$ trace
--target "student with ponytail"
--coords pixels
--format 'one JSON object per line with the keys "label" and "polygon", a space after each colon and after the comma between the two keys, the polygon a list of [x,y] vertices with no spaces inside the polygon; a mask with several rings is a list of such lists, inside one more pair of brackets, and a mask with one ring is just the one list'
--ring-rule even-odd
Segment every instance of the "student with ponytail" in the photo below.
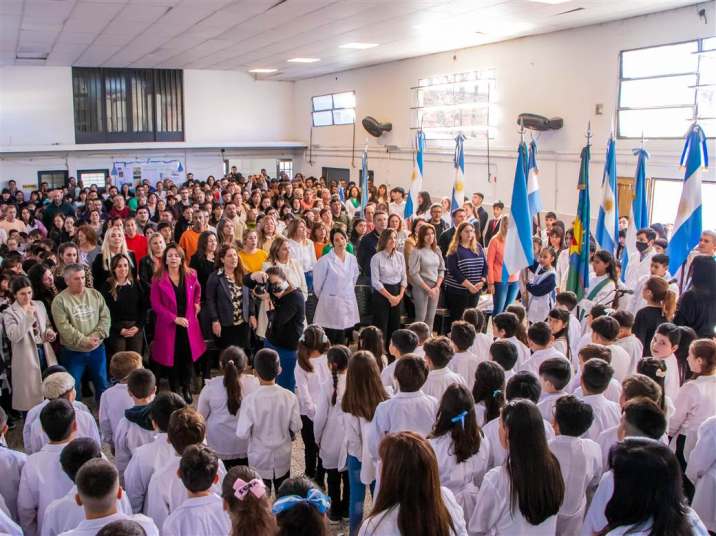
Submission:
{"label": "student with ponytail", "polygon": [[595,275],[590,280],[586,297],[579,302],[580,314],[579,318],[581,319],[589,313],[594,305],[601,305],[605,307],[617,308],[619,303],[619,299],[616,291],[618,287],[618,277],[616,265],[614,258],[611,253],[605,250],[599,250],[593,255],[591,264]]}
{"label": "student with ponytail", "polygon": [[331,501],[331,509],[328,517],[331,522],[338,522],[343,518],[348,518],[349,496],[349,485],[348,474],[346,470],[340,471],[346,464],[346,456],[344,446],[345,437],[344,414],[341,408],[341,404],[346,388],[346,375],[351,351],[345,346],[336,344],[327,350],[328,365],[332,376],[332,381],[321,385],[321,394],[317,402],[317,410],[314,422],[314,432],[316,442],[319,446],[319,454],[322,466],[326,471],[328,491]]}
{"label": "student with ponytail", "polygon": [[290,478],[282,483],[276,494],[276,500],[272,508],[278,527],[277,536],[329,536],[326,520],[326,514],[330,507],[330,499],[324,495],[316,483],[304,476]]}
{"label": "student with ponytail", "polygon": [[222,497],[224,501],[224,508],[228,513],[231,524],[230,536],[274,536],[277,530],[276,522],[271,510],[271,504],[261,477],[251,467],[237,466],[229,470],[222,483]]}
{"label": "student with ponytail", "polygon": [[547,321],[554,338],[554,349],[562,353],[570,362],[575,370],[578,364],[577,356],[572,356],[572,348],[573,344],[569,337],[571,315],[568,310],[555,308],[549,311]]}
{"label": "student with ponytail", "polygon": [[680,386],[679,381],[679,372],[678,363],[675,353],[678,349],[681,342],[681,329],[673,323],[666,322],[659,325],[656,329],[650,344],[650,354],[654,357],[663,361],[666,366],[666,372],[664,380],[664,395],[672,400],[675,400]]}
{"label": "student with ponytail", "polygon": [[259,380],[248,371],[248,359],[243,350],[236,346],[229,346],[221,352],[219,360],[223,376],[217,376],[207,381],[199,396],[197,410],[206,420],[206,442],[223,462],[227,469],[237,465],[248,465],[247,453],[248,443],[236,437],[236,432],[242,401],[248,394],[258,389]]}
{"label": "student with ponytail", "polygon": [[639,310],[636,314],[634,322],[633,331],[644,347],[644,356],[650,355],[650,344],[657,327],[664,322],[669,322],[673,319],[676,307],[676,293],[669,288],[669,283],[661,277],[655,276],[649,278],[645,284],[642,293],[646,306]]}
{"label": "student with ponytail", "polygon": [[475,376],[475,381],[472,393],[475,403],[475,409],[478,425],[482,426],[492,420],[499,417],[501,410],[505,403],[504,393],[505,389],[505,372],[499,364],[493,361],[486,361],[479,364]]}

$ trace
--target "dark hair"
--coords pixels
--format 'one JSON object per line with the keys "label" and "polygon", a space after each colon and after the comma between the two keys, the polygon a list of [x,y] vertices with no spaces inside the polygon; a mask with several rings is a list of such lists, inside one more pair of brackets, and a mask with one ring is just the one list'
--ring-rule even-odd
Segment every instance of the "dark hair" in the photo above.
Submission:
{"label": "dark hair", "polygon": [[505,333],[505,338],[509,338],[515,336],[520,323],[518,317],[514,313],[508,312],[503,312],[494,316],[492,320],[494,326],[499,330],[503,330]]}
{"label": "dark hair", "polygon": [[467,460],[480,450],[482,433],[476,419],[475,408],[475,400],[466,386],[459,384],[450,384],[441,398],[435,422],[430,437],[440,437],[450,432],[452,443],[451,451],[455,454],[458,464]]}
{"label": "dark hair", "polygon": [[143,399],[148,397],[156,390],[156,379],[154,375],[150,370],[143,368],[132,370],[127,379],[127,386],[130,394],[137,398]]}
{"label": "dark hair", "polygon": [[591,324],[592,331],[604,339],[610,342],[616,340],[619,332],[619,322],[610,316],[601,316],[601,317],[594,319]]}
{"label": "dark hair", "polygon": [[155,422],[159,432],[166,433],[169,425],[170,418],[173,412],[186,406],[184,399],[178,394],[171,392],[161,392],[156,396],[151,405],[150,410],[151,419]]}
{"label": "dark hair", "polygon": [[389,398],[380,379],[380,372],[374,356],[371,352],[359,350],[349,359],[346,381],[346,390],[341,402],[341,408],[343,412],[363,418],[367,421],[372,421],[377,405]]}
{"label": "dark hair", "polygon": [[571,364],[565,358],[559,357],[547,359],[540,364],[538,372],[539,376],[550,382],[558,391],[564,389],[570,381],[572,371]]}
{"label": "dark hair", "polygon": [[476,308],[468,308],[463,311],[462,320],[466,321],[470,323],[475,327],[476,333],[481,333],[486,325],[485,316],[483,312]]}
{"label": "dark hair", "polygon": [[556,303],[565,306],[571,312],[576,306],[578,302],[577,297],[575,293],[571,291],[565,291],[557,293],[556,298]]}
{"label": "dark hair", "polygon": [[589,343],[580,349],[578,354],[581,359],[585,363],[592,359],[601,359],[607,363],[611,363],[612,355],[610,349],[606,346],[594,343]]}
{"label": "dark hair", "polygon": [[535,322],[528,328],[527,335],[530,341],[539,346],[546,346],[552,338],[552,334],[551,330],[546,322]]}
{"label": "dark hair", "polygon": [[613,376],[614,371],[610,364],[601,359],[591,359],[584,363],[581,378],[581,382],[590,392],[585,394],[600,394],[604,392],[608,386]]}
{"label": "dark hair", "polygon": [[553,334],[555,340],[562,338],[565,340],[566,352],[565,357],[571,359],[572,355],[571,344],[569,334],[569,327],[571,319],[571,316],[569,312],[563,309],[553,308],[548,314],[548,319],[550,318],[561,321],[565,326],[559,331]]}
{"label": "dark hair", "polygon": [[[613,255],[608,250],[599,250],[594,253],[593,258],[599,260],[607,265],[606,273],[608,278],[613,282],[616,288],[618,285],[618,275],[616,263]],[[619,303],[619,294],[615,292],[614,298],[611,304],[612,308],[617,308]]]}
{"label": "dark hair", "polygon": [[446,367],[454,355],[454,351],[449,339],[445,336],[431,337],[424,343],[423,348],[426,358],[430,359],[434,369],[440,369]]}
{"label": "dark hair", "polygon": [[254,368],[257,376],[265,381],[272,381],[278,376],[280,368],[280,361],[278,353],[274,350],[269,348],[262,348],[254,355]]}
{"label": "dark hair", "polygon": [[669,256],[666,254],[654,254],[651,258],[651,263],[656,263],[667,267],[668,269],[669,261]]}
{"label": "dark hair", "polygon": [[309,373],[314,372],[314,368],[310,358],[311,353],[316,352],[320,354],[324,354],[330,346],[330,342],[323,329],[317,325],[313,324],[306,327],[298,343],[298,364],[300,368]]}
{"label": "dark hair", "polygon": [[654,400],[644,397],[638,397],[630,400],[625,403],[622,409],[622,417],[626,427],[626,435],[631,436],[635,435],[648,437],[655,440],[659,440],[665,432],[667,427],[667,421],[665,413]]}
{"label": "dark hair", "polygon": [[623,310],[619,310],[612,313],[610,317],[617,321],[621,329],[622,328],[626,328],[630,329],[633,327],[635,318],[631,312]]}
{"label": "dark hair", "polygon": [[476,404],[481,402],[485,405],[484,424],[498,417],[501,409],[505,402],[505,373],[502,367],[495,362],[489,361],[484,361],[479,363],[475,373],[475,380],[472,393]]}
{"label": "dark hair", "polygon": [[331,398],[331,405],[335,406],[338,394],[338,373],[347,370],[351,354],[349,348],[343,345],[334,345],[327,350],[327,357],[328,365],[332,374],[333,390]]}
{"label": "dark hair", "polygon": [[695,293],[697,291],[711,297],[716,291],[716,262],[712,257],[704,255],[698,255],[693,260],[691,266],[692,289]]}
{"label": "dark hair", "polygon": [[118,485],[119,477],[118,472],[114,465],[108,461],[102,458],[98,458],[89,460],[81,466],[76,475],[75,482],[77,489],[79,495],[98,500],[104,499],[108,497]]}
{"label": "dark hair", "polygon": [[469,349],[474,343],[476,336],[476,332],[475,328],[470,322],[459,320],[452,323],[450,331],[450,339],[459,351],[463,352]]}
{"label": "dark hair", "polygon": [[197,243],[197,247],[195,255],[202,260],[206,260],[206,253],[208,245],[209,237],[214,236],[217,240],[218,244],[218,236],[212,231],[208,230],[200,233],[198,239]]}
{"label": "dark hair", "polygon": [[691,350],[696,358],[701,359],[704,363],[704,370],[701,374],[697,374],[697,376],[704,374],[712,374],[716,368],[716,343],[711,339],[702,338],[692,342],[690,346]]}
{"label": "dark hair", "polygon": [[592,317],[592,321],[602,316],[607,315],[607,307],[602,304],[596,304],[589,310],[591,311],[587,314]]}
{"label": "dark hair", "polygon": [[222,497],[228,507],[228,513],[232,523],[232,528],[229,536],[274,536],[276,529],[276,522],[271,510],[270,497],[266,494],[259,498],[249,492],[242,500],[237,498],[234,488],[235,482],[240,479],[247,483],[256,480],[261,481],[261,477],[252,469],[246,466],[234,466],[227,473],[222,483]]}
{"label": "dark hair", "polygon": [[193,493],[198,493],[210,489],[218,472],[219,460],[217,456],[212,450],[205,446],[200,444],[188,445],[182,454],[178,470],[179,476],[187,490]]}
{"label": "dark hair", "polygon": [[554,417],[559,427],[559,433],[566,436],[579,437],[583,435],[592,425],[594,416],[592,407],[573,395],[564,395],[557,399],[554,406]]}
{"label": "dark hair", "polygon": [[604,534],[618,527],[650,522],[652,535],[687,536],[692,534],[688,517],[688,509],[683,490],[681,469],[675,455],[668,447],[657,442],[634,439],[627,439],[613,446],[609,456],[609,463],[614,476],[614,490],[611,498],[607,504],[604,513],[608,523],[602,532]]}
{"label": "dark hair", "polygon": [[83,437],[74,439],[62,449],[59,460],[62,468],[66,475],[74,482],[78,471],[84,463],[91,459],[102,457],[102,451],[96,441],[91,438]]}
{"label": "dark hair", "polygon": [[667,370],[667,366],[665,360],[652,357],[644,357],[637,362],[637,372],[646,376],[654,381],[661,388],[661,397],[659,401],[659,404],[662,410],[666,411],[665,392],[665,381]]}
{"label": "dark hair", "polygon": [[399,385],[401,392],[415,392],[421,389],[427,379],[428,373],[428,366],[423,359],[413,354],[407,354],[397,361],[394,372],[394,375]]}
{"label": "dark hair", "polygon": [[14,297],[20,290],[28,287],[32,288],[32,284],[28,277],[23,275],[19,275],[12,278],[10,282],[10,291]]}
{"label": "dark hair", "polygon": [[645,227],[637,230],[636,235],[643,234],[647,235],[646,236],[648,241],[652,241],[656,239],[657,237],[657,233],[653,229],[649,227]]}
{"label": "dark hair", "polygon": [[42,428],[48,437],[50,441],[57,442],[63,441],[70,436],[75,418],[75,410],[72,404],[64,398],[51,400],[40,410],[40,420]]}
{"label": "dark hair", "polygon": [[693,374],[687,362],[689,348],[692,342],[696,340],[698,336],[695,330],[688,326],[679,326],[681,336],[678,347],[674,354],[676,358],[679,369],[679,382],[681,386],[686,380],[691,378]]}
{"label": "dark hair", "polygon": [[246,355],[240,347],[231,345],[224,349],[220,354],[219,359],[223,373],[223,384],[227,393],[227,409],[231,415],[236,415],[240,408],[242,400],[242,390],[240,381],[241,375],[246,369],[248,364],[248,360]]}
{"label": "dark hair", "polygon": [[510,378],[507,382],[505,392],[506,399],[509,401],[519,398],[529,400],[536,404],[539,400],[541,393],[541,387],[536,376],[528,371],[519,371]]}
{"label": "dark hair", "polygon": [[121,520],[114,521],[103,526],[96,534],[96,536],[146,536],[146,533],[143,527],[137,522],[131,519],[119,519]]}
{"label": "dark hair", "polygon": [[527,346],[528,345],[527,332],[524,324],[527,314],[525,307],[519,303],[512,303],[506,307],[505,312],[512,313],[517,317],[518,321],[514,336],[521,342]]}
{"label": "dark hair", "polygon": [[510,370],[514,367],[517,361],[518,357],[517,347],[513,342],[505,340],[497,340],[491,344],[489,351],[492,360],[499,364],[505,371]]}
{"label": "dark hair", "polygon": [[[328,530],[325,517],[307,502],[302,502],[276,515],[278,530],[275,536],[328,536]],[[320,487],[306,476],[298,476],[284,481],[276,492],[276,499],[292,495],[306,498],[309,492],[314,489],[320,490]]]}
{"label": "dark hair", "polygon": [[205,440],[206,428],[204,417],[191,407],[184,407],[173,412],[170,418],[167,430],[168,440],[174,448],[177,454],[181,456],[188,446],[202,443]]}
{"label": "dark hair", "polygon": [[358,337],[358,349],[369,351],[373,355],[379,370],[382,371],[384,366],[383,360],[384,350],[384,341],[382,331],[375,326],[367,326],[360,330]]}
{"label": "dark hair", "polygon": [[417,334],[409,329],[398,329],[393,332],[391,336],[390,342],[400,353],[402,355],[413,352],[417,348],[419,341]]}
{"label": "dark hair", "polygon": [[672,323],[668,322],[665,322],[658,325],[654,333],[657,334],[667,337],[667,338],[672,346],[679,346],[681,339],[681,332],[680,327]]}
{"label": "dark hair", "polygon": [[535,404],[528,400],[516,400],[506,404],[501,413],[502,422],[507,432],[508,452],[504,466],[510,479],[510,508],[513,513],[516,506],[531,525],[538,525],[558,512],[564,498],[565,488],[559,462],[549,449],[542,416]]}

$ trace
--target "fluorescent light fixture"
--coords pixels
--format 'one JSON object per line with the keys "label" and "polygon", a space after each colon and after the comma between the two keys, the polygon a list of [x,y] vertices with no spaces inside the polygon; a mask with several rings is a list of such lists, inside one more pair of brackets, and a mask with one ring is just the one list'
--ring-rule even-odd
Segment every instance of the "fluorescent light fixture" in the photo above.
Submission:
{"label": "fluorescent light fixture", "polygon": [[277,69],[273,68],[257,68],[253,69],[250,69],[249,72],[251,73],[260,74],[264,74],[273,73],[277,71]]}
{"label": "fluorescent light fixture", "polygon": [[530,1],[538,3],[549,4],[554,5],[566,3],[570,1],[571,0],[530,0]]}
{"label": "fluorescent light fixture", "polygon": [[310,63],[319,62],[320,60],[319,58],[299,57],[296,58],[288,59],[287,62],[296,63]]}
{"label": "fluorescent light fixture", "polygon": [[379,44],[375,43],[351,42],[352,43],[347,43],[339,46],[339,48],[346,49],[350,49],[363,50],[373,48],[379,46]]}

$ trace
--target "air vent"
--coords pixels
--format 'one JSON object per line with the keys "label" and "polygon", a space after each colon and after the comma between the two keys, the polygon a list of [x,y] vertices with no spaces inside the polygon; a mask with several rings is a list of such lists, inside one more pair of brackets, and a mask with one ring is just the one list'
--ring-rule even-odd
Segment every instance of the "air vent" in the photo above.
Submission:
{"label": "air vent", "polygon": [[569,14],[585,10],[585,8],[583,7],[580,7],[576,8],[564,11],[556,14],[555,16],[557,16]]}
{"label": "air vent", "polygon": [[44,61],[48,59],[49,53],[28,53],[18,52],[16,55],[16,60],[35,61]]}

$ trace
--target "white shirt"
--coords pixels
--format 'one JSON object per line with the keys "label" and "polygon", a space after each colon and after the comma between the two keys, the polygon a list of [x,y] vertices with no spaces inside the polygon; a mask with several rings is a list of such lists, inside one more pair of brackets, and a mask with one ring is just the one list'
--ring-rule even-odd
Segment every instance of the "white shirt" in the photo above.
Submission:
{"label": "white shirt", "polygon": [[481,361],[486,361],[489,356],[485,353],[481,359],[470,351],[466,351],[464,352],[456,352],[450,360],[447,366],[447,368],[460,375],[468,389],[472,391],[475,381],[475,374],[478,366]]}
{"label": "white shirt", "polygon": [[675,414],[669,419],[668,436],[675,437],[682,434],[686,436],[683,455],[686,460],[697,442],[697,432],[702,423],[716,414],[716,375],[700,376],[695,379],[687,381],[679,390],[675,402]]}
{"label": "white shirt", "polygon": [[678,361],[674,354],[672,354],[664,359],[667,368],[664,383],[664,395],[675,401],[678,395],[680,387]]}
{"label": "white shirt", "polygon": [[140,514],[136,515],[128,515],[118,512],[109,516],[91,520],[83,520],[75,529],[62,533],[62,536],[95,536],[100,529],[106,525],[115,521],[127,519],[135,521],[141,525],[145,532],[146,536],[159,536],[159,532],[154,522],[146,516]]}
{"label": "white shirt", "polygon": [[712,416],[701,425],[698,430],[698,439],[688,459],[688,464],[686,468],[686,475],[695,486],[695,492],[692,502],[692,506],[707,528],[712,532],[716,531],[716,416]]}
{"label": "white shirt", "polygon": [[[98,428],[95,419],[90,413],[83,411],[78,411],[75,406],[75,418],[77,426],[77,431],[74,438],[81,438],[86,437],[92,439],[99,445],[101,445],[101,441]],[[38,418],[31,424],[29,443],[24,444],[31,446],[25,450],[29,453],[35,453],[41,450],[43,446],[49,443],[49,439],[42,427],[38,414]]]}
{"label": "white shirt", "polygon": [[313,366],[313,372],[305,371],[297,362],[295,369],[296,391],[296,395],[298,399],[300,415],[304,415],[313,421],[316,411],[316,404],[321,392],[321,385],[327,381],[331,380],[331,373],[328,366],[326,353],[316,357],[310,358],[310,362]]}
{"label": "white shirt", "polygon": [[[502,446],[499,437],[500,418],[495,418],[488,422],[482,429],[485,436],[489,442],[490,450],[489,467],[492,468],[503,464],[507,457],[507,449]],[[549,441],[555,437],[555,432],[550,422],[543,419],[544,428],[547,441]]]}
{"label": "white shirt", "polygon": [[568,394],[566,391],[563,390],[552,393],[547,393],[543,391],[543,393],[537,406],[544,420],[551,422],[554,416],[554,406],[559,398]]}
{"label": "white shirt", "polygon": [[[644,522],[630,525],[621,526],[609,531],[605,536],[649,536],[653,535],[652,528],[653,521],[650,519]],[[692,536],[709,536],[706,528],[693,509],[687,507],[686,516]]]}
{"label": "white shirt", "polygon": [[[44,515],[41,536],[57,536],[62,533],[76,528],[85,518],[84,508],[76,503],[75,497],[77,493],[77,487],[73,486],[65,496],[55,500],[48,505]],[[133,514],[130,502],[124,492],[117,505],[118,512],[129,515]]]}
{"label": "white shirt", "polygon": [[21,477],[22,470],[27,460],[27,455],[23,453],[13,450],[0,443],[0,476],[0,496],[4,501],[11,517],[15,521],[17,521],[17,509],[18,489]]}
{"label": "white shirt", "polygon": [[371,422],[361,417],[357,417],[351,414],[343,413],[343,423],[345,431],[345,441],[347,454],[357,459],[361,462],[360,480],[365,486],[371,484],[376,478],[376,470],[375,461],[370,454],[369,443],[370,438]]}
{"label": "white shirt", "polygon": [[389,214],[396,214],[402,218],[404,217],[406,201],[402,199],[402,201],[396,203],[391,201],[388,206],[389,208]]}
{"label": "white shirt", "polygon": [[542,363],[548,359],[555,358],[561,358],[567,360],[566,356],[553,347],[551,347],[534,351],[531,356],[519,369],[520,370],[530,372],[537,377],[539,377],[539,368]]}
{"label": "white shirt", "polygon": [[23,536],[23,532],[20,526],[12,519],[10,517],[7,511],[7,507],[3,501],[2,496],[0,496],[0,534],[10,536]]}
{"label": "white shirt", "polygon": [[134,403],[128,392],[128,388],[126,383],[118,383],[103,392],[100,398],[99,413],[99,424],[102,441],[113,447],[114,432],[119,422],[124,416],[125,410],[133,407]]}
{"label": "white shirt", "polygon": [[226,535],[230,533],[231,525],[228,514],[223,510],[223,499],[217,495],[212,494],[202,497],[189,497],[167,517],[162,529],[162,535],[167,536],[205,536]]}
{"label": "white shirt", "polygon": [[557,523],[557,534],[572,535],[577,534],[581,526],[587,503],[587,499],[596,489],[602,473],[602,458],[599,446],[593,440],[560,435],[549,442],[550,449],[559,461],[565,487],[564,500],[559,511]]}
{"label": "white shirt", "polygon": [[304,272],[308,272],[312,271],[314,266],[317,262],[314,244],[310,239],[307,239],[304,245],[292,239],[288,239],[289,255],[303,268]]}
{"label": "white shirt", "polygon": [[237,437],[248,440],[248,463],[265,479],[282,477],[289,472],[291,457],[291,433],[298,433],[302,428],[297,398],[293,393],[275,384],[261,386],[242,401],[242,408],[237,427]]}
{"label": "white shirt", "polygon": [[[609,383],[605,391],[602,393],[606,399],[612,402],[618,403],[621,396],[622,390],[621,384],[616,379],[612,378]],[[570,391],[570,388],[573,395],[579,398],[583,397],[583,390],[580,384],[581,380],[581,372],[578,372],[565,390]]]}
{"label": "white shirt", "polygon": [[146,512],[145,498],[151,478],[155,471],[162,467],[176,456],[174,448],[168,441],[166,433],[159,433],[153,441],[136,449],[125,471],[125,491],[130,501],[134,513]]}
{"label": "white shirt", "polygon": [[386,389],[390,393],[397,393],[399,390],[397,381],[394,376],[395,368],[400,358],[396,358],[393,362],[389,364],[384,367],[380,374],[381,382]]}
{"label": "white shirt", "polygon": [[[627,310],[635,315],[641,309],[647,305],[647,304],[643,297],[643,290],[647,281],[651,276],[650,271],[649,273],[641,277],[635,286],[628,287],[634,289],[634,293],[631,297],[631,299],[627,305]],[[679,286],[675,283],[670,283],[668,288],[674,292],[678,302],[679,292]],[[665,279],[669,280],[668,273]]]}
{"label": "white shirt", "polygon": [[523,516],[517,504],[513,512],[510,507],[511,501],[511,489],[509,476],[505,467],[501,465],[492,469],[486,474],[476,500],[476,506],[468,523],[470,534],[482,534],[512,536],[554,536],[556,531],[557,515],[551,516],[537,526],[530,524]]}
{"label": "white shirt", "polygon": [[493,337],[484,333],[476,333],[475,339],[469,351],[478,357],[479,362],[485,361],[489,360],[489,349],[493,341]]}
{"label": "white shirt", "polygon": [[594,395],[587,395],[581,396],[581,400],[591,406],[593,411],[593,421],[591,426],[582,437],[591,439],[595,442],[600,433],[606,429],[619,424],[621,417],[621,408],[618,404],[605,398],[603,394],[596,394]]}
{"label": "white shirt", "polygon": [[610,347],[617,346],[621,347],[629,355],[629,375],[636,373],[638,362],[641,360],[643,352],[643,346],[640,340],[633,334],[629,335],[629,336],[619,339]]}
{"label": "white shirt", "polygon": [[[394,536],[400,533],[398,526],[398,517],[400,509],[399,505],[395,507],[368,518],[363,522],[357,536]],[[462,509],[461,509],[451,491],[445,487],[441,487],[441,494],[444,504],[447,509],[452,521],[454,529],[451,534],[455,536],[467,536],[468,534]]]}
{"label": "white shirt", "polygon": [[[612,447],[619,442],[619,425],[615,425],[602,431],[596,441],[602,452],[602,464],[604,468],[608,468],[608,459],[609,453]],[[667,435],[663,434],[659,441],[664,445],[668,447],[669,443]]]}
{"label": "white shirt", "polygon": [[241,374],[239,381],[241,392],[242,403],[235,416],[228,411],[228,398],[223,376],[218,376],[207,381],[199,396],[197,407],[198,412],[206,419],[206,443],[216,453],[218,457],[227,460],[247,457],[248,441],[237,438],[236,433],[239,416],[242,410],[243,400],[251,393],[259,388],[259,380],[251,374]]}
{"label": "white shirt", "polygon": [[423,393],[434,398],[439,402],[442,396],[449,386],[456,383],[464,385],[465,381],[461,375],[451,370],[446,366],[445,368],[432,370],[429,371],[427,379],[421,389]]}
{"label": "white shirt", "polygon": [[[25,453],[29,455],[40,450],[41,446],[37,449],[33,449],[33,443],[31,434],[31,430],[34,423],[39,421],[40,412],[50,400],[45,399],[41,402],[29,410],[25,418],[23,429],[23,442]],[[76,400],[72,402],[72,403],[76,413],[81,411],[92,415],[85,404]],[[74,437],[83,437],[79,434]],[[79,419],[78,421],[78,428],[79,426]]]}
{"label": "white shirt", "polygon": [[313,322],[325,328],[332,329],[343,329],[350,328],[360,322],[359,312],[354,288],[359,275],[359,267],[355,256],[347,252],[342,262],[333,250],[320,258],[313,268],[314,291],[318,299]]}
{"label": "white shirt", "polygon": [[523,365],[530,359],[531,355],[529,348],[516,337],[515,336],[503,339],[511,342],[516,346],[518,357],[517,361],[514,366],[514,370],[518,371],[522,369]]}
{"label": "white shirt", "polygon": [[636,373],[637,362],[633,360],[629,353],[620,345],[616,343],[607,345],[611,353],[611,365],[614,371],[613,377],[619,382]]}
{"label": "white shirt", "polygon": [[123,483],[124,473],[135,450],[143,445],[152,442],[156,436],[156,431],[152,430],[147,430],[135,423],[130,421],[126,417],[122,417],[115,430],[113,440],[115,447],[115,463],[120,476],[121,481]]}
{"label": "white shirt", "polygon": [[344,414],[341,408],[341,403],[346,387],[346,373],[338,373],[337,377],[335,405],[331,403],[334,390],[333,380],[326,381],[321,387],[321,392],[317,400],[317,409],[314,421],[314,434],[316,443],[320,446],[319,453],[324,469],[341,469],[345,467],[347,454],[345,438]]}

